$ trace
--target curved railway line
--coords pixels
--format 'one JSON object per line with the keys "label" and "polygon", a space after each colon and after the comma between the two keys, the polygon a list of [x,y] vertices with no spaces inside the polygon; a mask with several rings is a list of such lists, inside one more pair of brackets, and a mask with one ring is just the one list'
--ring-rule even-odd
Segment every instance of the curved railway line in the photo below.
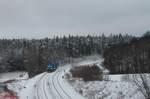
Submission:
{"label": "curved railway line", "polygon": [[56,74],[55,72],[54,75],[52,77],[52,83],[54,87],[54,88],[59,96],[62,98],[60,99],[64,99],[62,95],[60,93],[58,89],[57,90],[54,80],[56,79],[54,78]]}
{"label": "curved railway line", "polygon": [[[47,74],[48,73],[44,73],[43,76],[42,75],[38,81],[37,80],[36,87],[36,99],[41,99],[40,96],[41,98],[39,91],[40,90],[42,90],[38,88],[40,88],[40,84],[41,82]],[[46,93],[44,89],[44,83],[42,86],[44,93],[44,94],[46,98],[47,99],[48,99],[48,96],[47,98]],[[43,98],[42,97],[42,99],[43,99]]]}
{"label": "curved railway line", "polygon": [[[51,89],[50,85],[51,86],[53,86],[54,90],[57,94],[60,99],[72,99],[70,95],[64,90],[59,80],[60,72],[58,71],[56,72],[55,72],[51,75],[48,74],[50,73],[44,73],[37,82],[36,85],[36,99],[44,99],[42,98],[47,99],[51,99],[49,98],[47,93],[50,92],[50,91],[47,92],[47,87],[49,91]],[[52,85],[48,84],[48,80],[50,80],[51,78]],[[41,91],[40,90],[44,91],[43,92],[44,97],[41,96]],[[58,99],[56,96],[55,98]],[[48,78],[51,77],[50,79]],[[54,96],[52,97],[54,98]]]}
{"label": "curved railway line", "polygon": [[66,93],[66,96],[70,99],[72,99],[70,95],[68,94],[67,93],[62,87],[59,81],[59,76],[60,72],[58,72],[57,77],[57,82],[59,86],[63,92],[65,95]]}

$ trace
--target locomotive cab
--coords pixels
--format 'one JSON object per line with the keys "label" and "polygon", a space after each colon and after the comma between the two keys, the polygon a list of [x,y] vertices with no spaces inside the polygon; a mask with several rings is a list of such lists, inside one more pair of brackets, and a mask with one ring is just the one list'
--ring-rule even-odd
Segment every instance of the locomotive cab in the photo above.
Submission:
{"label": "locomotive cab", "polygon": [[52,72],[56,71],[57,67],[58,69],[58,64],[56,63],[49,63],[47,67],[47,72]]}

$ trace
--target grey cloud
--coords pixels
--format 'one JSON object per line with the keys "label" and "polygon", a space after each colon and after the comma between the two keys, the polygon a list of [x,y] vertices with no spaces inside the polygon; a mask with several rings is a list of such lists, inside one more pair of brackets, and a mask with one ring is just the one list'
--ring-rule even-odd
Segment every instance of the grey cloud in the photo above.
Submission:
{"label": "grey cloud", "polygon": [[95,32],[99,34],[103,32],[108,33],[142,33],[149,29],[150,29],[150,23],[149,19],[150,15],[150,5],[149,7],[150,1],[148,0],[0,0],[0,27],[1,37],[3,36],[7,36],[7,34],[14,36],[24,36],[31,35],[34,37],[38,32],[41,38],[42,32],[44,36],[59,35],[64,35],[65,33],[69,34],[81,34],[81,32],[85,32],[83,33],[86,34],[90,32]]}

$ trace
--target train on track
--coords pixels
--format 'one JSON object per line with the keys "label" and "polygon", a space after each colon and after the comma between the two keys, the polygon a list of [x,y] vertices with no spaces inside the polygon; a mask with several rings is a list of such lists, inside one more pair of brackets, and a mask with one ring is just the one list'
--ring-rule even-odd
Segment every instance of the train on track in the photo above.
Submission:
{"label": "train on track", "polygon": [[52,72],[56,71],[57,67],[58,69],[59,64],[57,63],[49,63],[47,66],[47,72]]}

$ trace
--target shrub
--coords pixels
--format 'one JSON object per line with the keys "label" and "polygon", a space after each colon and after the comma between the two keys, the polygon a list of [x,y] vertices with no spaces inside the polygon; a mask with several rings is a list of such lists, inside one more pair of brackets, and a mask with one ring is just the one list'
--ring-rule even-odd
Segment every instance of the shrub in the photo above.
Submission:
{"label": "shrub", "polygon": [[74,78],[83,78],[84,81],[89,81],[102,80],[103,76],[102,78],[102,71],[97,65],[93,64],[94,65],[88,65],[75,67],[70,70],[71,73]]}

